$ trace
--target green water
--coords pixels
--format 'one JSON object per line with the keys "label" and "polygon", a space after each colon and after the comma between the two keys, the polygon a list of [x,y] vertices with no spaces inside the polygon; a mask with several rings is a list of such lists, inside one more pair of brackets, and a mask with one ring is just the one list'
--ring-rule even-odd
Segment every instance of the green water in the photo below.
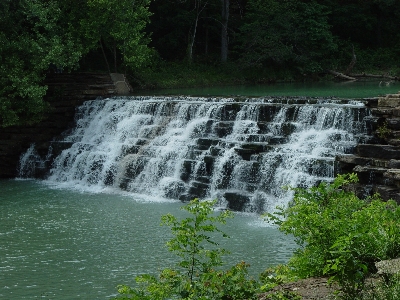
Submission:
{"label": "green water", "polygon": [[392,93],[396,93],[400,91],[400,82],[391,82],[385,81],[365,81],[343,82],[327,82],[305,83],[280,83],[268,85],[236,86],[215,87],[176,89],[170,89],[150,91],[140,91],[140,95],[181,95],[204,96],[210,95],[215,96],[278,96],[297,96],[320,97],[351,98],[366,98],[379,96]]}
{"label": "green water", "polygon": [[[108,299],[114,295],[118,284],[133,284],[135,275],[146,273],[155,273],[164,267],[173,266],[175,258],[164,246],[169,237],[169,228],[160,226],[160,217],[168,212],[181,217],[180,202],[152,202],[116,194],[94,194],[58,189],[36,181],[2,180],[0,184],[0,299]],[[295,247],[292,239],[280,234],[276,229],[268,227],[255,215],[238,214],[223,229],[232,237],[221,245],[233,252],[226,260],[229,265],[242,261],[251,263],[250,271],[254,276],[269,266],[287,261]]]}

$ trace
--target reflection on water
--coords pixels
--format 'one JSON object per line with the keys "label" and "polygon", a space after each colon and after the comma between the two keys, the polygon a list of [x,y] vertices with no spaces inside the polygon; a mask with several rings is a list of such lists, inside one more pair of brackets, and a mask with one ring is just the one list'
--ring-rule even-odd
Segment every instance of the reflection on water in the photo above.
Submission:
{"label": "reflection on water", "polygon": [[[155,273],[162,268],[173,265],[176,259],[164,246],[169,237],[169,229],[160,225],[160,217],[168,212],[181,217],[180,202],[152,202],[140,201],[119,195],[81,193],[47,187],[38,181],[0,181],[0,223],[0,299],[78,299],[107,299],[115,293],[117,284],[133,284],[135,275],[146,273]],[[268,227],[254,215],[238,214],[224,229],[231,237],[226,244],[220,244],[233,252],[226,262],[230,265],[243,260],[251,264],[251,273],[255,275],[271,265],[286,262],[295,247],[292,239],[280,234],[276,229]]]}
{"label": "reflection on water", "polygon": [[400,83],[387,80],[378,80],[376,81],[361,81],[339,82],[323,82],[291,83],[279,83],[267,85],[237,86],[215,87],[196,88],[174,89],[169,89],[145,91],[138,91],[134,94],[141,95],[181,95],[204,96],[210,95],[217,96],[237,95],[238,96],[297,96],[320,97],[351,98],[368,98],[398,92],[400,88]]}

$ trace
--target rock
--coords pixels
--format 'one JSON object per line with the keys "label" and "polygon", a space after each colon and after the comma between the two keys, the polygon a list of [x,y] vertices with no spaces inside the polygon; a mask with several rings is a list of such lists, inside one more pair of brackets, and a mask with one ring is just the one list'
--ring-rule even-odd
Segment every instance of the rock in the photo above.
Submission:
{"label": "rock", "polygon": [[174,178],[169,177],[165,177],[160,181],[159,186],[160,188],[163,192],[165,197],[167,198],[174,199],[178,199],[181,194],[186,190],[186,186],[184,182],[181,180]]}
{"label": "rock", "polygon": [[390,159],[392,160],[389,160],[387,167],[393,169],[400,169],[400,160]]}
{"label": "rock", "polygon": [[399,95],[388,95],[384,98],[379,98],[378,101],[378,107],[399,107],[400,105],[400,97],[397,96]]}
{"label": "rock", "polygon": [[371,109],[371,112],[375,115],[377,115],[382,116],[382,115],[386,116],[394,114],[394,109],[392,108],[388,108],[384,107],[382,108],[375,108]]}
{"label": "rock", "polygon": [[384,177],[392,180],[397,187],[400,187],[400,169],[388,169],[383,175]]}
{"label": "rock", "polygon": [[360,165],[365,165],[370,163],[371,162],[371,158],[366,157],[362,157],[354,155],[339,155],[341,156],[336,156],[336,160],[340,162],[345,164]]}
{"label": "rock", "polygon": [[199,138],[196,143],[197,143],[197,149],[200,150],[207,150],[209,149],[211,145],[215,145],[214,146],[218,144],[219,140],[217,139],[203,138]]}
{"label": "rock", "polygon": [[225,137],[226,136],[232,133],[233,129],[234,122],[230,121],[228,122],[218,122],[214,128],[215,132],[219,138]]}
{"label": "rock", "polygon": [[132,89],[126,79],[124,74],[116,73],[110,73],[110,76],[115,86],[116,92],[117,94],[121,95],[125,95],[130,93]]}
{"label": "rock", "polygon": [[242,159],[249,161],[252,155],[257,153],[258,152],[252,149],[245,149],[237,147],[234,148],[234,149],[237,154],[242,157]]}
{"label": "rock", "polygon": [[[399,204],[400,204],[400,189],[396,187],[391,186],[379,185],[374,185],[372,189],[372,194],[379,193],[382,199],[391,199],[395,201]],[[389,180],[388,180],[384,183],[389,184],[392,182]]]}
{"label": "rock", "polygon": [[386,119],[387,127],[390,129],[395,130],[399,130],[400,128],[400,118],[388,118]]}
{"label": "rock", "polygon": [[399,108],[394,108],[391,110],[394,117],[395,116],[400,116],[400,108],[398,107]]}
{"label": "rock", "polygon": [[400,139],[388,139],[387,142],[389,145],[400,146]]}
{"label": "rock", "polygon": [[225,192],[223,195],[226,200],[228,203],[227,207],[232,210],[237,211],[243,211],[246,204],[247,204],[251,201],[250,200],[249,196],[245,195],[235,192]]}
{"label": "rock", "polygon": [[187,181],[188,181],[191,175],[193,169],[196,163],[196,161],[194,160],[184,160],[181,167],[180,174],[180,179],[186,182]]}
{"label": "rock", "polygon": [[211,176],[212,174],[213,169],[215,160],[215,157],[211,156],[204,156],[203,161],[204,159],[205,167],[205,171],[207,175],[207,176]]}
{"label": "rock", "polygon": [[190,186],[188,190],[188,193],[191,199],[198,198],[204,198],[206,195],[209,188],[209,184],[197,181],[191,181],[190,184]]}
{"label": "rock", "polygon": [[272,147],[267,143],[260,143],[254,142],[256,143],[245,143],[241,145],[241,148],[246,149],[252,150],[256,153],[265,152],[270,151]]}
{"label": "rock", "polygon": [[185,203],[190,201],[194,199],[195,198],[197,197],[191,197],[193,196],[187,193],[183,193],[185,194],[181,194],[179,197],[179,200]]}
{"label": "rock", "polygon": [[400,272],[400,258],[396,258],[396,259],[387,260],[383,260],[379,262],[375,262],[375,265],[378,271],[377,270],[377,274],[386,275],[391,275],[396,274]]}
{"label": "rock", "polygon": [[388,145],[384,145],[364,144],[359,144],[357,147],[357,151],[359,156],[364,157],[368,157],[386,159],[400,159],[400,147],[396,146]]}

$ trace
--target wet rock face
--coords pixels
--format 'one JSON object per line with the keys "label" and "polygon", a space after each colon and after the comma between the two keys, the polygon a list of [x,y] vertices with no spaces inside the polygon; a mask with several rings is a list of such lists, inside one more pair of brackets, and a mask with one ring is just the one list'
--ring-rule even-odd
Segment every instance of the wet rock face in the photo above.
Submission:
{"label": "wet rock face", "polygon": [[375,137],[366,144],[358,144],[355,155],[350,155],[338,156],[337,160],[342,173],[351,172],[357,173],[360,181],[357,187],[358,192],[363,194],[364,197],[378,192],[384,200],[392,199],[400,203],[400,120],[399,116],[400,112],[400,91],[399,94],[393,94],[387,95],[378,99],[376,106],[371,109],[372,115],[370,125]]}

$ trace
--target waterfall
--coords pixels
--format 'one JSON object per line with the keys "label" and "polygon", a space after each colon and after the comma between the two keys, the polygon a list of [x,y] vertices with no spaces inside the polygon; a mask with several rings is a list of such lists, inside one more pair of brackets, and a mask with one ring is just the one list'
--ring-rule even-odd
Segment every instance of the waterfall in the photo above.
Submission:
{"label": "waterfall", "polygon": [[[217,198],[222,206],[235,210],[257,212],[272,210],[277,205],[286,205],[293,195],[282,186],[309,187],[320,181],[331,181],[335,175],[335,155],[352,153],[355,146],[367,138],[364,117],[370,113],[361,101],[305,98],[226,98],[162,97],[124,97],[110,99],[87,101],[77,109],[75,127],[66,132],[62,138],[52,143],[52,148],[47,156],[54,158],[46,180],[55,183],[63,183],[75,187],[94,190],[122,190],[133,194],[187,201],[193,198]],[[24,157],[25,165],[20,168],[27,174],[31,174],[26,169],[28,164],[27,153]],[[33,148],[29,152],[38,160]]]}

